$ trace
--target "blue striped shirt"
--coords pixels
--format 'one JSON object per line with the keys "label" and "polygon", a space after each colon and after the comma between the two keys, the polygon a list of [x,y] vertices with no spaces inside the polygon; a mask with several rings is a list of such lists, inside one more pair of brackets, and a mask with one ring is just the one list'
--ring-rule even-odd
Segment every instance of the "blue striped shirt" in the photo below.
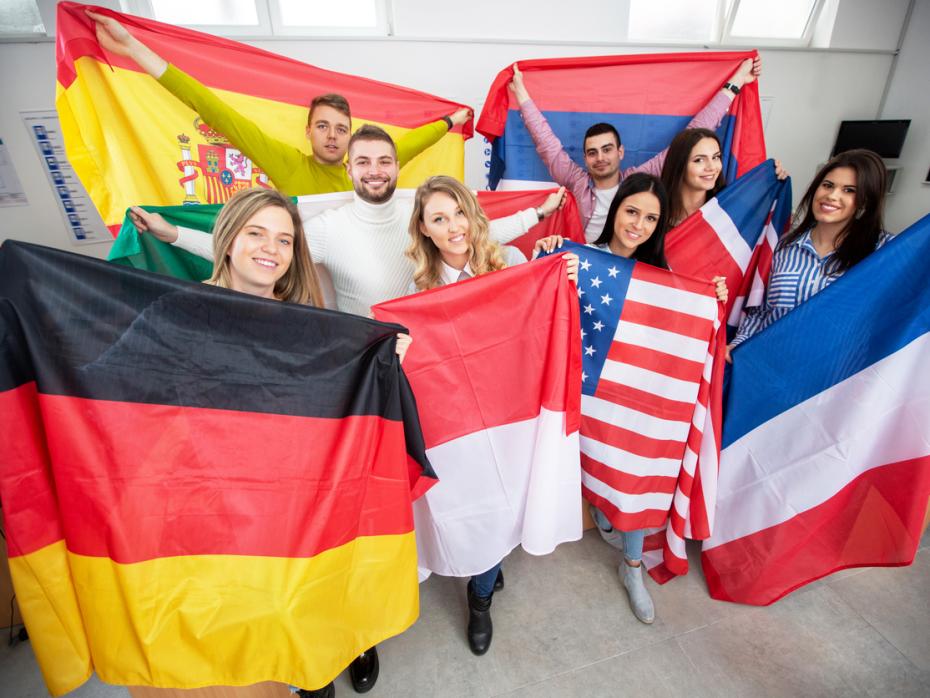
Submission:
{"label": "blue striped shirt", "polygon": [[[763,306],[748,309],[732,344],[737,345],[764,329],[802,303],[837,280],[843,273],[836,271],[837,263],[833,252],[820,258],[811,239],[810,229],[792,243],[776,250]],[[891,236],[885,232],[881,232],[876,249],[884,244]]]}

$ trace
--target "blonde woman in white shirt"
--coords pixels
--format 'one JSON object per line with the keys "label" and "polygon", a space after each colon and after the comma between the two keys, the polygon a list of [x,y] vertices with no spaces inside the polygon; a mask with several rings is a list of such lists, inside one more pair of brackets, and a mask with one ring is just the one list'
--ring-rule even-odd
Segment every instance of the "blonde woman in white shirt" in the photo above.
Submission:
{"label": "blonde woman in white shirt", "polygon": [[[426,290],[502,269],[527,260],[517,249],[500,245],[491,239],[489,233],[489,220],[472,192],[457,180],[447,176],[435,176],[426,180],[417,190],[409,226],[410,242],[407,252],[415,267],[410,293]],[[492,635],[490,608],[493,591],[503,588],[503,577],[500,562],[487,571],[471,578],[468,585],[469,618],[467,632],[470,649],[475,655],[483,655],[490,646]],[[566,253],[569,280],[577,281],[578,256]],[[564,195],[564,186],[558,193],[559,199]]]}

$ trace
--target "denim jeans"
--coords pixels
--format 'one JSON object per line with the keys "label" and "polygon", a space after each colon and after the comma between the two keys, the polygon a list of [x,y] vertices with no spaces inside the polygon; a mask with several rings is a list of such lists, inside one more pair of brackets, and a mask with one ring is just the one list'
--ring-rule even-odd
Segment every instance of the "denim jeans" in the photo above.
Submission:
{"label": "denim jeans", "polygon": [[[623,531],[623,550],[625,558],[632,561],[637,561],[641,560],[645,534],[645,528],[632,531]],[[612,525],[605,515],[597,508],[592,506],[596,525],[604,531],[609,531],[613,530]]]}
{"label": "denim jeans", "polygon": [[473,576],[471,579],[475,595],[482,598],[488,598],[493,592],[494,584],[497,578],[498,573],[502,567],[500,562],[486,572]]}

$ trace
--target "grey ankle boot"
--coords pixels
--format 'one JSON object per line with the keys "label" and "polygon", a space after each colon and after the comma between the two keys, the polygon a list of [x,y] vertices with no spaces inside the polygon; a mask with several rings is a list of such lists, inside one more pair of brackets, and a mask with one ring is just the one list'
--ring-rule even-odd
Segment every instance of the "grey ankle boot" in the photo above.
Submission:
{"label": "grey ankle boot", "polygon": [[624,586],[628,593],[631,608],[637,619],[646,624],[652,624],[655,618],[655,613],[653,601],[648,591],[645,587],[643,577],[643,565],[634,567],[627,564],[625,560],[620,563],[620,572]]}

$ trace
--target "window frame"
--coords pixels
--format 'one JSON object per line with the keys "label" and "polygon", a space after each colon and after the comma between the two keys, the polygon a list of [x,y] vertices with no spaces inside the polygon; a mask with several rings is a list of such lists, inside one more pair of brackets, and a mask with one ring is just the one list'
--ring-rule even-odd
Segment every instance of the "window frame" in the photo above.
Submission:
{"label": "window frame", "polygon": [[732,35],[732,29],[742,0],[732,0],[732,5],[725,20],[720,37],[720,43],[726,45],[735,45],[756,44],[762,47],[809,47],[811,43],[823,8],[826,0],[814,0],[801,37],[797,38],[790,38],[762,37],[746,35]]}

